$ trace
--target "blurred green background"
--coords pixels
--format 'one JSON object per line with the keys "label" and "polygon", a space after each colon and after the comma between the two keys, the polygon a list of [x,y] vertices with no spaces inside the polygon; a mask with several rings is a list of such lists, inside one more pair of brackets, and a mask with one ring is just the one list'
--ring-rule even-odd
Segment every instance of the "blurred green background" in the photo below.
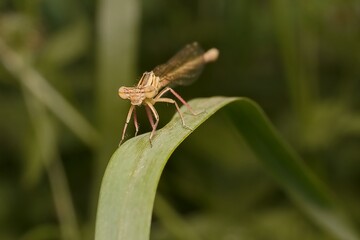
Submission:
{"label": "blurred green background", "polygon": [[[133,86],[143,73],[164,62],[187,43],[197,41],[206,49],[216,46],[220,51],[220,58],[216,63],[208,65],[198,81],[193,86],[176,88],[184,99],[220,95],[249,97],[260,104],[283,136],[301,155],[320,178],[327,183],[340,200],[356,225],[360,228],[360,110],[360,2],[355,0],[304,1],[276,0],[269,1],[199,0],[174,1],[158,0],[141,1],[131,0],[36,0],[1,0],[0,5],[0,157],[0,239],[93,239],[98,193],[102,176],[108,160],[117,147],[130,103],[117,97],[117,89],[122,85]],[[238,142],[242,141],[225,114],[220,113],[191,135],[189,139],[177,149],[165,170],[158,190],[162,197],[156,202],[151,239],[178,239],[173,232],[170,219],[174,211],[204,239],[333,239],[328,233],[318,227],[295,206],[244,144],[239,147]],[[161,116],[160,125],[164,125],[176,111],[170,104],[156,106]],[[139,111],[141,133],[149,131],[150,127],[143,111]],[[132,137],[133,129],[131,125],[127,136]]]}

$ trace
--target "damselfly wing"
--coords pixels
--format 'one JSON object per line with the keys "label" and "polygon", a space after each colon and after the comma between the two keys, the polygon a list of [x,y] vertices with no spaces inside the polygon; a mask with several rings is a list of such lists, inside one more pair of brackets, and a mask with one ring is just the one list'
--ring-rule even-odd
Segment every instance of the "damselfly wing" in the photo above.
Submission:
{"label": "damselfly wing", "polygon": [[160,77],[160,83],[162,87],[169,85],[188,85],[194,82],[198,78],[202,71],[204,66],[206,63],[203,57],[204,52],[197,42],[187,45],[182,49],[167,62],[164,64],[157,66],[153,71],[156,76]]}

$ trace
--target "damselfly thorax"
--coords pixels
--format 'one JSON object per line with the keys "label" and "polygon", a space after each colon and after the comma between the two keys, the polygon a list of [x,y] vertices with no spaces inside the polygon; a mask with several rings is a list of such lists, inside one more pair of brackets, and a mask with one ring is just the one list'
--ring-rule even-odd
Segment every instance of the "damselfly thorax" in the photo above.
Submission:
{"label": "damselfly thorax", "polygon": [[164,102],[174,104],[180,116],[183,126],[187,128],[182,114],[176,101],[170,98],[162,97],[165,93],[170,92],[180,101],[186,106],[193,115],[196,115],[188,103],[177,93],[173,89],[168,86],[173,85],[188,85],[197,79],[206,63],[214,61],[217,59],[219,53],[217,49],[213,48],[205,52],[204,52],[197,42],[187,45],[182,49],[166,63],[158,66],[151,71],[143,74],[137,86],[133,87],[119,87],[119,96],[124,99],[129,99],[131,103],[131,106],[128,113],[122,135],[121,144],[125,137],[126,130],[132,116],[133,114],[135,129],[135,137],[137,134],[139,129],[135,106],[144,105],[152,128],[152,131],[149,138],[150,144],[159,122],[159,116],[154,106],[158,102]]}
{"label": "damselfly thorax", "polygon": [[138,106],[142,104],[146,104],[144,102],[145,99],[151,99],[155,97],[158,93],[159,88],[160,78],[158,77],[152,71],[150,72],[145,72],[142,76],[137,86],[135,87],[120,87],[119,92],[119,96],[124,99],[129,99],[132,105],[134,105]]}

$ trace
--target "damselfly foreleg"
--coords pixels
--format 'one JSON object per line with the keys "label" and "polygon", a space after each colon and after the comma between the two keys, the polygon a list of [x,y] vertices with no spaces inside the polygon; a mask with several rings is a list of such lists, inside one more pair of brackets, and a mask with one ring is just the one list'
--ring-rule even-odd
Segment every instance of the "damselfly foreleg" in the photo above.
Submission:
{"label": "damselfly foreleg", "polygon": [[120,142],[119,145],[119,147],[122,143],[125,137],[125,134],[129,123],[133,112],[135,108],[135,105],[131,105],[129,110],[127,116],[124,128],[122,133],[122,137]]}

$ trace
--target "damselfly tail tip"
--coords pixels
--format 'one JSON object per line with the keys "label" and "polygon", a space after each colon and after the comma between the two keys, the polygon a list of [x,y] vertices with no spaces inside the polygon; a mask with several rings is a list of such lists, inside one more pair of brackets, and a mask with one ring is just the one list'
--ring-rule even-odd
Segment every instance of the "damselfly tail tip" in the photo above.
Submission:
{"label": "damselfly tail tip", "polygon": [[216,61],[219,55],[219,50],[215,48],[212,48],[210,49],[206,52],[205,52],[203,56],[206,63]]}

